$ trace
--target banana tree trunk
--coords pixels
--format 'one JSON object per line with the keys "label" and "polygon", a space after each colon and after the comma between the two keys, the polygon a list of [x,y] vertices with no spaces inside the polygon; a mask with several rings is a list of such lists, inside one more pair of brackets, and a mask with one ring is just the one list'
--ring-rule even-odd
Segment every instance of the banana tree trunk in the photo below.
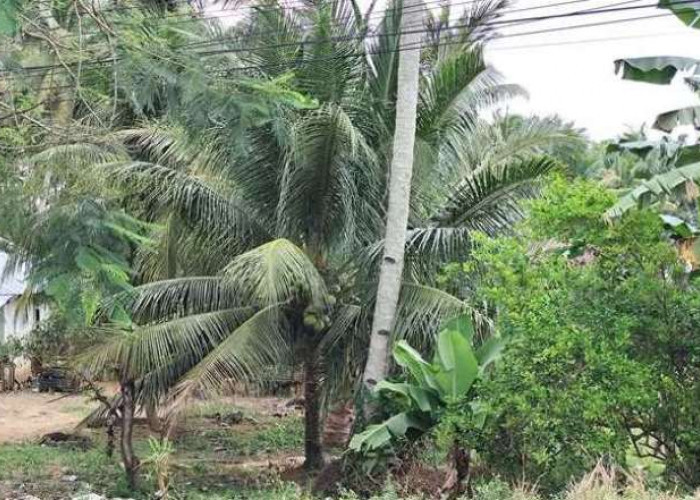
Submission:
{"label": "banana tree trunk", "polygon": [[127,380],[122,382],[121,386],[123,407],[121,425],[121,449],[122,459],[125,470],[127,482],[131,490],[136,489],[138,461],[133,450],[133,429],[135,409],[135,385],[133,380]]}
{"label": "banana tree trunk", "polygon": [[313,345],[309,345],[306,349],[304,363],[304,380],[303,385],[305,417],[305,438],[304,442],[305,454],[305,460],[304,467],[308,470],[319,470],[323,465],[324,461],[321,440],[321,426],[320,403],[318,361],[318,357]]}
{"label": "banana tree trunk", "polygon": [[453,499],[460,498],[468,487],[468,483],[470,472],[470,450],[466,449],[457,441],[455,441],[450,452],[451,458],[451,470],[448,476],[445,491],[448,495],[448,499]]}
{"label": "banana tree trunk", "polygon": [[409,211],[416,123],[420,61],[420,47],[421,36],[417,28],[421,23],[423,14],[420,0],[404,0],[401,24],[401,29],[404,33],[400,40],[401,47],[411,47],[413,50],[402,50],[399,54],[397,81],[396,117],[392,158],[389,185],[389,193],[383,257],[381,264],[376,303],[374,313],[369,350],[363,378],[365,389],[370,390],[387,375],[389,342],[390,334],[394,326],[404,264],[404,254]]}

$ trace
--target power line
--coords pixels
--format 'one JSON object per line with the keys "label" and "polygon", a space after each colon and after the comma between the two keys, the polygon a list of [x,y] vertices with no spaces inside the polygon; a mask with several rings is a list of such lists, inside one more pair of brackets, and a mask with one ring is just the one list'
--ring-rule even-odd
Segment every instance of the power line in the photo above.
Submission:
{"label": "power line", "polygon": [[[664,13],[639,17],[621,19],[563,27],[544,29],[532,31],[502,35],[495,38],[493,40],[505,39],[547,33],[566,31],[572,29],[576,29],[632,22],[656,18],[672,16],[674,13]],[[422,43],[411,46],[401,46],[397,49],[393,49],[384,51],[365,51],[357,53],[328,57],[330,58],[315,59],[308,61],[302,61],[302,63],[308,62],[312,63],[356,57],[386,53],[399,52],[406,50],[414,50],[422,48]],[[460,40],[440,42],[439,46],[461,45],[465,43]],[[232,71],[257,69],[262,66],[252,66],[236,68],[231,68]],[[286,63],[281,65],[274,65],[275,67],[288,66]]]}
{"label": "power line", "polygon": [[[505,25],[507,26],[525,24],[561,18],[598,14],[605,14],[617,12],[622,12],[632,9],[657,7],[657,4],[648,4],[643,6],[639,6],[619,8],[606,8],[600,7],[579,11],[565,13],[514,19],[496,19],[492,21],[483,23],[476,27],[489,27]],[[229,41],[238,41],[233,38],[222,38],[209,41],[195,42],[186,45],[189,47],[207,45]],[[445,26],[446,29],[472,27],[468,24]],[[352,39],[359,39],[366,38],[368,35],[358,35],[352,38],[347,38],[339,41],[349,41]],[[395,32],[383,34],[378,34],[375,36],[393,36],[403,33]],[[418,31],[423,32],[430,32],[429,27]],[[315,43],[314,41],[304,41],[303,44],[310,44]],[[416,30],[408,30],[404,33],[416,33]],[[681,0],[681,2],[693,2],[697,0]],[[619,5],[630,3],[629,0],[619,3]],[[563,2],[561,4],[567,4],[572,2]],[[318,43],[328,43],[325,40]],[[289,43],[295,45],[295,41]],[[640,0],[631,0],[635,2]],[[581,0],[573,0],[577,2]]]}
{"label": "power line", "polygon": [[[554,14],[509,20],[498,20],[482,23],[482,27],[498,26],[506,23],[510,26],[545,20],[579,16],[584,15],[598,15],[629,10],[633,8],[647,8],[653,5],[607,8],[599,8],[559,14]],[[401,31],[383,33],[352,35],[328,38],[320,41],[305,40],[265,46],[265,48],[273,49],[287,47],[296,47],[314,44],[324,44],[342,41],[363,40],[379,37],[387,37],[400,35]],[[259,49],[263,47],[248,46],[244,47],[195,52],[195,56],[203,56],[230,53],[239,53]],[[41,71],[60,68],[65,69],[62,65],[44,65],[24,68],[17,70],[3,70],[0,74],[22,73],[26,74],[29,71]],[[112,57],[95,61],[82,61],[82,65],[102,64],[106,62],[114,62]],[[603,25],[637,20],[640,18],[628,18],[601,23]],[[430,28],[423,28],[407,31],[404,33],[430,33]],[[446,26],[447,29],[464,28],[470,28],[470,24]],[[541,30],[531,34],[551,32],[553,30],[557,31],[561,28],[552,28],[548,30]],[[565,29],[576,29],[580,27],[592,26],[594,24],[586,24],[577,26],[570,26]],[[649,16],[649,18],[673,15],[671,12],[654,16]],[[198,42],[191,44],[186,44],[181,47],[190,47],[197,46]],[[696,0],[683,0],[677,3],[688,3]],[[510,36],[525,36],[525,34],[513,34]],[[504,36],[500,35],[492,39],[498,39]]]}
{"label": "power line", "polygon": [[[584,28],[631,22],[655,18],[672,16],[674,13],[662,13],[653,15],[630,18],[617,19],[613,20],[560,27],[549,28],[527,32],[515,33],[494,36],[491,41],[514,37],[526,36]],[[268,48],[266,47],[243,47],[245,48],[221,49],[206,51],[195,51],[195,55],[204,56],[232,53],[246,52],[258,48]],[[385,37],[399,35],[405,33],[425,33],[431,31],[428,29],[422,29],[418,30],[408,30],[401,32],[382,33],[374,35],[368,35],[363,38]],[[317,43],[327,43],[334,40],[325,40],[321,42],[305,41],[287,44],[280,44],[270,48],[277,47],[296,46]],[[449,26],[446,28],[460,28],[469,27],[468,23],[467,25],[455,25]],[[464,44],[461,40],[455,43]],[[344,38],[338,41],[345,41]]]}
{"label": "power line", "polygon": [[[554,18],[569,17],[578,15],[601,14],[627,10],[633,8],[643,8],[655,6],[650,5],[622,8],[606,8],[613,6],[632,3],[639,0],[628,0],[607,6],[598,7],[585,10],[567,13],[510,20],[493,21],[482,23],[480,27],[488,27],[502,23],[511,25],[522,24]],[[336,37],[319,41],[312,41],[304,40],[300,42],[291,42],[269,46],[269,48],[295,47],[309,45],[313,43],[323,44],[331,42],[359,40],[364,40],[375,37],[385,37],[399,35],[399,32],[387,33],[369,35],[365,34],[352,36]],[[14,72],[26,74],[30,71],[35,70],[40,72],[49,69],[59,69],[67,72],[67,68],[60,65],[45,65],[20,69]],[[194,42],[181,47],[190,47],[210,45],[227,41],[238,41],[235,39],[219,39],[210,41]],[[75,65],[88,66],[99,65],[109,62],[114,62],[111,58],[97,61],[86,61],[76,62]],[[558,6],[583,2],[588,0],[568,0],[549,5],[546,7]],[[250,51],[260,47],[243,47],[235,49],[228,49],[228,53]],[[531,7],[515,9],[506,12],[526,11],[544,8],[544,6]],[[202,55],[214,55],[218,53],[225,53],[221,49],[214,51],[202,52]],[[472,27],[470,24],[457,26],[446,26],[446,28]],[[415,32],[430,32],[430,28],[424,28]],[[467,0],[467,4],[476,3],[480,0]],[[12,72],[5,69],[0,75]],[[693,0],[681,0],[680,4]],[[146,51],[135,46],[136,50]],[[265,37],[263,33],[256,36]],[[184,67],[183,63],[175,62]],[[415,31],[406,31],[410,34]],[[385,9],[388,11],[393,9]]]}
{"label": "power line", "polygon": [[[249,6],[239,7],[235,12],[228,9],[222,9],[214,12],[228,12],[221,16],[204,16],[193,13],[184,13],[171,15],[166,18],[157,21],[155,25],[168,25],[184,23],[194,23],[205,22],[238,15],[240,9],[245,10],[249,9],[263,12],[270,11],[280,11],[300,9],[306,6],[302,4],[298,6],[290,7],[277,6],[273,7],[259,6]],[[545,5],[524,7],[515,9],[505,9],[497,14],[499,17],[518,12],[524,12],[587,2],[593,0],[566,0]],[[634,3],[642,0],[626,0],[609,5],[589,9],[584,12],[594,12],[611,7]],[[484,0],[463,0],[449,4],[450,8],[458,6],[477,4]],[[370,18],[380,17],[396,9],[395,7],[374,11],[370,14]],[[427,0],[423,5],[435,4],[439,6],[444,5],[444,0]],[[188,17],[189,19],[179,22],[169,22],[172,17]],[[108,10],[128,10],[140,8],[132,6],[117,8]],[[646,8],[657,7],[657,3],[641,6],[635,8]],[[502,22],[509,23],[523,21],[523,19],[502,20]],[[85,32],[83,35],[101,34],[101,31]],[[340,20],[330,24],[337,26],[343,25],[344,21]],[[690,3],[694,0],[680,0],[676,4]],[[216,39],[211,41],[193,42],[202,44],[215,43]],[[119,25],[128,24],[117,20],[112,23]],[[69,38],[74,38],[81,35],[72,33]],[[423,8],[422,6],[407,8]]]}
{"label": "power line", "polygon": [[590,39],[586,39],[566,41],[543,43],[531,44],[514,46],[494,47],[490,47],[488,51],[497,51],[520,50],[536,48],[556,47],[592,43],[596,43],[613,41],[637,39],[687,35],[688,31],[677,31],[675,32],[667,32],[625,36],[605,37]]}
{"label": "power line", "polygon": [[[272,11],[281,11],[300,9],[307,6],[301,4],[297,6],[291,7],[277,6],[273,7],[259,6],[248,6],[238,7],[234,12],[230,9],[222,9],[213,12],[223,12],[227,13],[220,16],[198,15],[194,12],[173,14],[161,19],[149,17],[149,20],[155,19],[155,25],[165,25],[206,22],[239,15],[240,10],[253,10],[265,12]],[[521,12],[588,2],[593,0],[566,0],[543,6],[533,6],[514,9],[505,9],[497,15],[501,16]],[[450,4],[450,7],[478,4],[484,0],[461,0]],[[370,13],[370,19],[383,16],[388,12],[396,10],[395,6],[387,9],[377,10]],[[444,0],[428,0],[422,4],[428,6],[432,4],[439,6],[444,5]],[[104,10],[99,12],[137,9],[141,7],[131,6]],[[642,0],[627,0],[610,6],[626,4]],[[189,17],[183,21],[169,21],[175,17]],[[101,34],[100,30],[83,33],[85,35]],[[117,25],[124,25],[129,23],[116,20],[111,22]],[[335,26],[343,25],[344,21],[336,21]],[[69,38],[74,38],[81,35],[72,33]],[[423,8],[423,6],[409,7],[405,9]],[[591,10],[601,9],[600,7]]]}
{"label": "power line", "polygon": [[[293,61],[278,64],[264,65],[250,65],[224,69],[222,74],[215,77],[224,77],[239,71],[248,71],[272,69],[294,69],[295,66],[311,66],[320,64],[330,61],[352,58],[365,57],[369,55],[375,55],[398,52],[406,50],[415,50],[421,48],[421,44],[409,46],[405,45],[397,48],[384,50],[368,50],[324,58],[319,58],[307,60]],[[637,21],[673,15],[672,13],[663,13],[654,15],[632,18],[619,19],[602,22],[553,28],[519,33],[508,34],[500,36],[496,40],[532,35],[536,34],[557,32],[571,29],[575,29]],[[446,46],[464,43],[459,40],[448,41],[440,42],[438,46]],[[566,44],[568,42],[560,42],[549,44],[534,44],[537,46],[554,46]],[[66,85],[62,86],[55,86],[51,89],[70,88],[74,88],[74,85]],[[606,39],[590,40],[593,41],[603,41]],[[580,41],[581,44],[586,41]],[[497,47],[492,50],[498,50]]]}
{"label": "power line", "polygon": [[[168,14],[165,18],[147,17],[145,19],[154,20],[156,25],[168,25],[184,23],[194,23],[210,21],[231,17],[239,15],[241,11],[249,10],[253,10],[257,12],[279,12],[299,10],[308,8],[304,3],[290,7],[280,6],[244,6],[234,9],[221,9],[213,11],[208,11],[209,14],[219,12],[225,13],[221,15],[205,15],[195,12],[188,12],[173,14]],[[147,13],[142,7],[132,6],[128,7],[121,7],[101,10],[99,13],[116,11],[138,9]],[[394,6],[390,8],[374,11],[370,14],[370,18],[378,17],[389,11],[397,10]],[[477,4],[484,0],[462,0],[451,5],[460,5]],[[443,3],[443,0],[427,0],[423,5],[435,4],[439,5]],[[540,9],[544,7],[532,7],[521,9],[513,9],[511,12]],[[592,0],[569,0],[561,4],[586,2]],[[115,20],[111,22],[118,25],[128,24],[125,21]],[[171,21],[172,18],[186,17],[189,18],[182,21]],[[100,34],[99,30],[85,34]],[[422,8],[422,6],[417,7],[407,7],[406,10],[417,8]],[[75,34],[71,34],[70,37],[75,37],[80,35]]]}

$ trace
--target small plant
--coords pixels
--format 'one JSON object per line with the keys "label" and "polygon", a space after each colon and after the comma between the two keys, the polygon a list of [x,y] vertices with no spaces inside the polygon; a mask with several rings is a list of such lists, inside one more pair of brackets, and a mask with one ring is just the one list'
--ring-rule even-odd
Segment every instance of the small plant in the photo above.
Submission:
{"label": "small plant", "polygon": [[156,496],[161,499],[168,500],[170,488],[170,460],[174,452],[174,448],[171,442],[166,439],[162,440],[151,438],[149,440],[150,455],[143,461],[142,465],[148,466],[155,478],[158,489]]}
{"label": "small plant", "polygon": [[[436,354],[431,364],[405,341],[399,341],[394,348],[394,357],[397,363],[407,371],[407,381],[401,383],[382,381],[376,385],[376,392],[397,402],[398,412],[380,424],[371,425],[364,431],[354,436],[349,445],[350,450],[368,456],[365,466],[372,468],[378,460],[378,456],[395,442],[408,437],[411,432],[415,438],[435,428],[442,420],[448,409],[457,405],[469,416],[472,426],[482,427],[487,416],[484,407],[476,397],[473,389],[476,381],[485,374],[487,369],[500,355],[503,345],[501,338],[493,337],[482,343],[478,349],[473,348],[474,329],[470,316],[464,315],[449,322],[438,334]],[[470,450],[464,449],[460,440],[455,438],[450,447],[451,463],[454,469],[446,483],[446,490],[459,491],[463,480],[467,478],[470,465]]]}
{"label": "small plant", "polygon": [[0,364],[9,362],[16,357],[23,353],[23,346],[21,340],[14,337],[11,337],[4,342],[0,342]]}

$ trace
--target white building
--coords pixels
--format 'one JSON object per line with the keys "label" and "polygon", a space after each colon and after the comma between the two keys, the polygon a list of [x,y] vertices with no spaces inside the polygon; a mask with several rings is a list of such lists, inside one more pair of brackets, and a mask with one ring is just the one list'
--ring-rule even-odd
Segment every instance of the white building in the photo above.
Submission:
{"label": "white building", "polygon": [[0,343],[12,338],[24,338],[38,322],[47,317],[49,312],[46,305],[35,305],[21,299],[27,287],[26,278],[26,272],[23,270],[5,275],[5,270],[8,260],[8,256],[0,251]]}

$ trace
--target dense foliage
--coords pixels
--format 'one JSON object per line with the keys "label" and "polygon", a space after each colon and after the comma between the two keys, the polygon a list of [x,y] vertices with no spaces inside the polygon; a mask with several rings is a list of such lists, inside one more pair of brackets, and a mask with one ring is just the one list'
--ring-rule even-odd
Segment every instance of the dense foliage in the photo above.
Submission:
{"label": "dense foliage", "polygon": [[664,462],[668,479],[697,487],[698,432],[695,423],[700,416],[692,400],[699,389],[697,379],[700,364],[698,339],[700,292],[672,244],[657,213],[646,210],[631,212],[614,225],[606,224],[602,215],[616,200],[611,193],[593,183],[556,178],[540,199],[530,205],[529,218],[517,236],[496,239],[478,238],[474,262],[448,268],[447,277],[452,286],[477,279],[477,296],[487,301],[494,312],[498,330],[508,342],[500,365],[485,390],[493,417],[475,441],[485,464],[496,473],[517,481],[520,477],[554,491],[566,485],[571,478],[592,467],[600,457],[623,465],[630,454]]}
{"label": "dense foliage", "polygon": [[[194,3],[156,0],[112,3],[53,0],[0,1],[0,248],[10,256],[7,272],[28,270],[27,286],[20,304],[49,303],[52,316],[35,327],[21,347],[13,341],[0,347],[0,359],[14,358],[20,348],[35,358],[68,359],[85,379],[116,378],[121,393],[103,402],[92,420],[120,424],[122,458],[130,487],[135,487],[140,465],[132,445],[133,421],[141,408],[169,434],[192,397],[246,384],[261,387],[269,379],[303,382],[305,467],[316,471],[324,466],[322,423],[333,404],[365,403],[358,388],[364,365],[384,241],[388,178],[397,107],[400,2],[364,15],[352,0],[323,0],[290,7],[266,0],[251,3],[229,28],[207,17]],[[533,484],[554,494],[599,463],[659,465],[668,484],[700,487],[700,339],[700,292],[696,274],[698,146],[670,136],[652,142],[643,130],[609,144],[588,145],[573,126],[556,117],[526,117],[486,112],[523,92],[487,64],[482,53],[506,1],[481,0],[459,14],[447,7],[427,13],[423,40],[405,269],[395,324],[390,334],[395,354],[391,380],[378,383],[381,406],[376,423],[358,420],[350,456],[375,466],[380,459],[404,463],[416,444],[435,440],[455,470],[439,489],[455,496],[480,476]],[[626,78],[668,80],[690,61],[677,59],[660,69],[640,59],[619,62]],[[173,451],[169,442],[153,443],[161,465]],[[668,115],[666,125],[692,112]]]}

